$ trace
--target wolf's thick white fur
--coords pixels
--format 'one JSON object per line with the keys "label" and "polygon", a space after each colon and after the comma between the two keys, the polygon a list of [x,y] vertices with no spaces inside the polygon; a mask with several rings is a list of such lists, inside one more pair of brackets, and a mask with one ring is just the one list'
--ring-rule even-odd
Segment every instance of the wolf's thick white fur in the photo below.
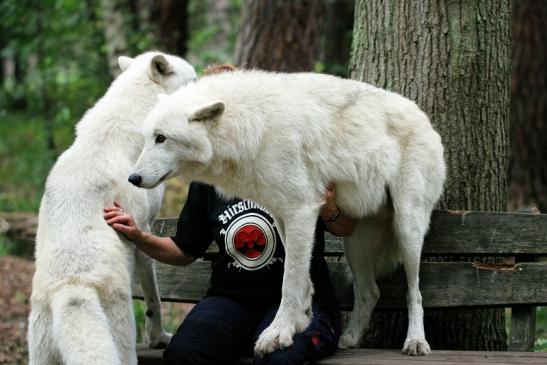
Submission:
{"label": "wolf's thick white fur", "polygon": [[61,155],[48,176],[40,208],[36,247],[36,272],[33,279],[28,337],[29,349],[29,361],[30,365],[63,364],[95,365],[100,364],[136,364],[135,329],[131,293],[132,274],[135,260],[148,307],[152,312],[149,340],[151,345],[169,342],[169,335],[162,330],[158,293],[152,261],[106,224],[103,218],[103,208],[111,206],[115,200],[121,202],[125,209],[133,214],[137,223],[145,229],[149,229],[151,221],[160,207],[163,194],[163,186],[147,191],[136,188],[127,182],[127,177],[143,147],[142,127],[146,116],[156,102],[158,93],[169,93],[196,77],[194,69],[183,59],[150,51],[135,58],[120,57],[119,63],[124,72],[114,81],[105,95],[85,115],[77,126],[77,136],[72,146]]}
{"label": "wolf's thick white fur", "polygon": [[[273,214],[285,246],[286,256],[281,305],[273,322],[263,333],[255,345],[255,352],[262,354],[290,345],[295,332],[303,331],[309,323],[312,291],[309,269],[315,223],[322,203],[325,187],[330,181],[336,185],[336,202],[344,214],[359,220],[353,235],[345,240],[345,252],[354,277],[355,304],[351,319],[339,342],[341,347],[358,346],[380,294],[375,279],[402,261],[408,280],[408,302],[409,325],[403,352],[409,354],[426,354],[431,351],[424,335],[421,296],[418,285],[420,253],[432,210],[442,192],[445,170],[441,140],[424,113],[411,101],[399,95],[359,82],[318,74],[278,74],[255,71],[242,71],[205,77],[160,100],[145,123],[145,146],[133,172],[142,178],[141,186],[149,188],[178,173],[188,180],[201,180],[215,185],[222,193],[256,201],[267,207]],[[164,135],[167,140],[157,139],[157,135]]]}

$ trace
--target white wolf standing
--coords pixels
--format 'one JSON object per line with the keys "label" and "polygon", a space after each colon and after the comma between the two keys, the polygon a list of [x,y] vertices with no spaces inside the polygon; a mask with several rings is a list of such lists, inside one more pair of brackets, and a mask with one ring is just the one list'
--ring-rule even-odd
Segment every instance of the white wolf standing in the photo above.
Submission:
{"label": "white wolf standing", "polygon": [[200,180],[217,186],[223,193],[257,201],[272,212],[284,243],[286,255],[281,304],[273,322],[261,335],[255,345],[255,351],[259,354],[290,345],[295,332],[303,331],[310,321],[312,289],[309,268],[315,223],[322,203],[325,186],[332,181],[336,186],[336,203],[344,214],[359,220],[353,235],[345,240],[344,249],[354,277],[354,311],[338,345],[342,347],[358,346],[380,294],[375,279],[393,268],[396,263],[403,262],[409,289],[407,297],[409,325],[403,353],[421,356],[430,352],[423,330],[423,311],[418,279],[421,250],[432,210],[442,192],[445,170],[441,140],[424,113],[411,101],[401,96],[360,82],[316,74],[278,74],[255,71],[241,71],[205,77],[168,96],[161,97],[145,123],[145,146],[129,180],[136,185],[148,188],[154,187],[166,178],[179,174],[189,180]]}
{"label": "white wolf standing", "polygon": [[142,127],[146,116],[156,102],[158,93],[169,93],[196,77],[194,68],[180,58],[151,51],[135,58],[119,57],[119,63],[123,72],[113,83],[105,95],[85,115],[77,126],[77,136],[72,146],[61,155],[48,176],[40,208],[36,247],[36,272],[33,279],[28,337],[30,365],[59,364],[137,364],[135,345],[135,329],[131,292],[131,280],[135,258],[147,305],[152,311],[150,341],[151,345],[169,342],[169,336],[162,328],[158,292],[151,260],[107,225],[103,218],[103,209],[117,200],[133,213],[140,226],[147,228],[160,207],[163,194],[163,186],[145,192],[127,183],[127,176],[143,147]]}

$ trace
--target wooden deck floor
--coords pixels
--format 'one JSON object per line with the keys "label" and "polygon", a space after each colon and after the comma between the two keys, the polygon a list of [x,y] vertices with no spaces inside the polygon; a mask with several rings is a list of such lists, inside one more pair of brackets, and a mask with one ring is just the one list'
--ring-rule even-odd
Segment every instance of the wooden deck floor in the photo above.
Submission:
{"label": "wooden deck floor", "polygon": [[[355,349],[340,351],[335,355],[316,363],[322,365],[442,365],[507,365],[530,364],[538,364],[547,365],[547,352],[482,352],[460,351],[434,351],[432,355],[423,357],[414,357],[402,355],[399,350],[385,350]],[[157,365],[161,364],[161,350],[144,350],[142,349],[138,351],[139,355],[139,365]],[[253,363],[248,358],[238,362],[238,365],[248,365]]]}

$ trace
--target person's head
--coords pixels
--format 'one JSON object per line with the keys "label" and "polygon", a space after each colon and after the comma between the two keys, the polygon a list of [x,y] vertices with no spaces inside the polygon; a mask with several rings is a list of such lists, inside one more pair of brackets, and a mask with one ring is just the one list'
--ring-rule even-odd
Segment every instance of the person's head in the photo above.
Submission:
{"label": "person's head", "polygon": [[204,76],[207,76],[224,72],[231,72],[237,70],[237,69],[234,65],[230,64],[214,64],[205,68],[204,72]]}

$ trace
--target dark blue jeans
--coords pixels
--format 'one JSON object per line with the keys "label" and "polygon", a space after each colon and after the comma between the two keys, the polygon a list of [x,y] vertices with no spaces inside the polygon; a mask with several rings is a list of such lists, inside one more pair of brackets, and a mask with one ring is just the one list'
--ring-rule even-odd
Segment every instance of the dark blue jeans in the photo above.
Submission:
{"label": "dark blue jeans", "polygon": [[[277,307],[262,310],[222,297],[207,297],[198,303],[187,316],[172,339],[163,356],[164,364],[175,365],[217,365],[232,364],[236,358],[243,356],[251,356],[254,344],[259,335],[272,321],[277,311]],[[272,365],[276,364],[291,365],[300,365],[317,360],[332,354],[335,350],[340,332],[340,317],[338,312],[325,306],[314,303],[313,308],[313,317],[309,327],[303,332],[294,336],[293,345],[286,349],[277,351],[262,358],[255,358],[253,362],[257,365]]]}

